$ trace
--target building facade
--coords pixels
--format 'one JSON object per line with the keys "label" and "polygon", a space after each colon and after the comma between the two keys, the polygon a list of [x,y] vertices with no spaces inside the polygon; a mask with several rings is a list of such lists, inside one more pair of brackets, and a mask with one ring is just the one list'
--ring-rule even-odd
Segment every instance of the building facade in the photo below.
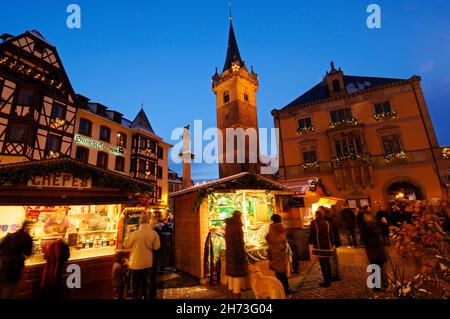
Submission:
{"label": "building facade", "polygon": [[[230,16],[230,22],[228,44],[226,59],[222,72],[219,74],[217,68],[215,73],[212,78],[212,88],[216,98],[217,127],[223,138],[221,145],[219,143],[219,178],[230,176],[243,172],[258,173],[258,163],[259,145],[257,132],[258,128],[256,94],[259,86],[257,74],[253,70],[253,66],[249,72],[245,63],[241,58]],[[240,128],[247,134],[242,140],[244,143],[243,147],[239,147],[239,138],[232,136],[226,134],[227,129],[234,129],[237,133]],[[233,147],[227,150],[227,144],[232,142]],[[248,129],[253,129],[255,130],[245,131]]]}
{"label": "building facade", "polygon": [[347,200],[351,206],[380,205],[387,205],[394,199],[400,197],[430,201],[448,197],[448,173],[449,161],[444,154],[444,148],[439,147],[421,87],[421,79],[417,75],[407,79],[395,79],[345,75],[331,63],[331,68],[321,82],[286,106],[272,111],[275,126],[280,132],[279,156],[280,160],[279,178],[284,182],[294,186],[314,177],[318,177],[333,195]]}
{"label": "building facade", "polygon": [[156,135],[142,107],[133,121],[125,119],[122,114],[99,103],[92,103],[85,97],[74,92],[55,47],[48,42],[38,31],[32,30],[17,36],[7,34],[1,35],[0,55],[0,164],[7,164],[64,157],[71,157],[80,161],[138,179],[154,182],[155,188],[152,203],[156,207],[166,207],[168,199],[168,153],[171,145],[164,142],[162,138]]}

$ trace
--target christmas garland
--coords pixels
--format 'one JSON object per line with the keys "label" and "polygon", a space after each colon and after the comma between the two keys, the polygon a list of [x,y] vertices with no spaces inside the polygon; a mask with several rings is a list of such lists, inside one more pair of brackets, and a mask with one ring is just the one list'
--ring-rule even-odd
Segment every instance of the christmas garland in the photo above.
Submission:
{"label": "christmas garland", "polygon": [[315,127],[313,126],[307,126],[309,127],[299,128],[297,130],[297,135],[302,135],[307,134],[311,132],[315,132]]}
{"label": "christmas garland", "polygon": [[392,118],[396,118],[397,114],[397,112],[393,109],[389,110],[391,111],[385,112],[377,113],[374,115],[374,119],[377,121],[384,120]]}
{"label": "christmas garland", "polygon": [[401,152],[388,154],[385,155],[385,160],[388,164],[392,159],[406,159],[407,156],[406,155],[402,150]]}
{"label": "christmas garland", "polygon": [[241,177],[228,181],[211,186],[205,189],[200,189],[194,204],[193,211],[197,211],[200,207],[204,199],[218,191],[237,190],[241,189],[268,190],[282,190],[282,188],[276,185],[270,183],[266,181],[260,179],[254,174],[249,174]]}
{"label": "christmas garland", "polygon": [[94,167],[84,165],[73,160],[65,159],[63,160],[58,160],[53,163],[50,162],[45,164],[38,163],[23,165],[19,165],[15,167],[0,168],[0,185],[8,186],[15,184],[26,184],[31,177],[36,176],[42,176],[52,174],[69,173],[78,178],[85,179],[91,178],[93,183],[103,185],[108,187],[117,188],[132,193],[143,193],[155,190],[153,185],[142,182],[129,179],[124,176],[103,172]]}
{"label": "christmas garland", "polygon": [[324,195],[327,196],[331,196],[331,194],[327,189],[323,183],[321,179],[315,178],[311,183],[308,190],[314,193],[321,189]]}
{"label": "christmas garland", "polygon": [[450,147],[446,147],[442,149],[442,155],[443,159],[450,159]]}
{"label": "christmas garland", "polygon": [[353,127],[358,125],[357,119],[353,118],[349,120],[344,120],[333,122],[330,123],[329,127],[330,129],[339,128]]}

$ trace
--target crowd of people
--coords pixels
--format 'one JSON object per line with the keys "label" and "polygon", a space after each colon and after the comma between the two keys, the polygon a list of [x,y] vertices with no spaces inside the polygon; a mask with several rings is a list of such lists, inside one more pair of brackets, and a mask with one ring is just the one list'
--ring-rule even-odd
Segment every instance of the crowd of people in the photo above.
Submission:
{"label": "crowd of people", "polygon": [[309,231],[309,243],[313,245],[312,254],[318,258],[323,277],[322,287],[330,287],[332,282],[340,280],[336,247],[341,246],[340,234],[345,235],[349,248],[365,247],[368,263],[378,265],[381,270],[381,287],[374,289],[379,290],[387,287],[387,276],[385,270],[385,265],[388,260],[387,246],[391,245],[390,236],[392,227],[400,227],[405,223],[412,223],[415,216],[420,216],[422,212],[426,210],[433,212],[442,219],[442,227],[445,232],[450,233],[450,207],[447,201],[442,200],[437,206],[418,201],[399,201],[393,204],[390,212],[380,204],[376,213],[372,212],[371,206],[349,208],[345,202],[342,209],[338,214],[336,207],[326,208],[321,205],[315,214],[315,220],[311,223]]}

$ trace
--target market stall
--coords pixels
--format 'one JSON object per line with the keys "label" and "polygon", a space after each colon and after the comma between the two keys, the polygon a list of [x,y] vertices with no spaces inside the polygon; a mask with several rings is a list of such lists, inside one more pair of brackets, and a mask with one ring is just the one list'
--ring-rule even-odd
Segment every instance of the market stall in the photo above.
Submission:
{"label": "market stall", "polygon": [[204,281],[216,282],[220,280],[223,284],[226,279],[223,275],[225,246],[224,234],[225,230],[225,221],[236,210],[242,211],[243,217],[243,227],[248,261],[254,263],[267,261],[267,244],[265,240],[272,214],[277,213],[283,214],[282,209],[282,197],[294,193],[282,185],[261,176],[249,173],[242,173],[209,183],[194,187],[171,194],[174,204],[175,228],[175,255],[176,267],[191,274]]}
{"label": "market stall", "polygon": [[136,193],[154,191],[153,185],[116,173],[70,159],[56,159],[5,165],[0,166],[0,238],[19,228],[25,220],[29,223],[30,234],[33,239],[33,255],[27,259],[19,297],[32,297],[38,294],[40,278],[45,261],[44,252],[48,243],[59,238],[65,240],[70,248],[70,258],[68,263],[77,263],[83,272],[82,281],[82,291],[65,289],[65,297],[89,296],[90,288],[95,287],[100,295],[101,289],[110,290],[110,274],[113,258],[117,245],[119,223],[124,207],[136,205]]}

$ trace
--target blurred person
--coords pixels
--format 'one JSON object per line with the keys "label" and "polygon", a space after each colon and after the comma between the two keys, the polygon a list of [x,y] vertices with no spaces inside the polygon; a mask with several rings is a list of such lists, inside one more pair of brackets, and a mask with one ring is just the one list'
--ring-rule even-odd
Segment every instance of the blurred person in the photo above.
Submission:
{"label": "blurred person", "polygon": [[310,228],[309,243],[313,245],[312,254],[316,256],[319,260],[320,265],[323,278],[323,283],[320,284],[321,287],[330,287],[332,280],[332,269],[330,259],[335,253],[334,239],[332,227],[328,221],[326,221],[321,211],[319,209],[315,214],[315,220],[311,222]]}
{"label": "blurred person", "polygon": [[[323,215],[326,221],[328,221],[332,227],[334,239],[335,248],[339,248],[341,246],[341,242],[339,232],[339,228],[337,218],[332,209],[327,208],[323,206],[320,206],[319,209]],[[340,281],[339,263],[338,260],[337,250],[336,249],[333,255],[330,260],[332,268],[332,281]]]}
{"label": "blurred person", "polygon": [[160,239],[153,226],[148,215],[143,215],[141,218],[138,230],[130,233],[125,242],[125,248],[131,248],[129,267],[131,276],[131,286],[133,299],[156,299],[155,290],[151,287],[157,284],[152,273],[154,265],[154,252],[160,248]]}
{"label": "blurred person", "polygon": [[232,294],[232,299],[240,299],[243,286],[245,278],[248,274],[248,262],[246,257],[242,218],[241,212],[236,210],[231,217],[226,219],[225,237],[226,249],[225,254],[226,268],[225,270],[228,277],[228,287]]}
{"label": "blurred person", "polygon": [[348,245],[354,248],[358,246],[355,229],[356,229],[356,216],[353,210],[349,207],[347,203],[343,203],[343,208],[340,213],[340,217],[342,221],[345,232],[347,237],[348,243]]}
{"label": "blurred person", "polygon": [[289,288],[289,284],[287,274],[287,245],[286,232],[284,227],[281,221],[281,216],[278,214],[273,214],[271,217],[272,224],[270,224],[268,233],[265,238],[268,244],[269,258],[270,269],[274,271],[277,279],[282,283],[286,296],[287,295],[292,293]]}
{"label": "blurred person", "polygon": [[20,229],[13,233],[7,235],[0,241],[0,299],[15,299],[17,294],[17,290],[25,263],[26,258],[30,257],[32,253],[32,244],[33,246],[32,238],[29,234],[28,222],[25,221]]}
{"label": "blurred person", "polygon": [[389,232],[390,220],[391,220],[389,212],[385,210],[383,206],[381,204],[378,208],[378,212],[376,214],[376,220],[380,223],[382,230],[382,234],[385,241],[386,245],[390,245],[390,241],[389,237],[390,231]]}
{"label": "blurred person", "polygon": [[388,281],[387,280],[387,275],[384,266],[388,259],[387,254],[385,248],[385,242],[383,238],[381,224],[375,220],[373,216],[369,210],[364,213],[364,223],[361,234],[364,240],[366,253],[368,260],[370,264],[375,264],[379,266],[381,270],[381,287],[376,289],[377,291],[383,288],[383,289],[387,288]]}
{"label": "blurred person", "polygon": [[125,255],[124,252],[118,251],[115,253],[114,260],[112,270],[112,276],[113,298],[116,299],[123,299],[125,290],[127,273],[127,263],[125,259]]}

